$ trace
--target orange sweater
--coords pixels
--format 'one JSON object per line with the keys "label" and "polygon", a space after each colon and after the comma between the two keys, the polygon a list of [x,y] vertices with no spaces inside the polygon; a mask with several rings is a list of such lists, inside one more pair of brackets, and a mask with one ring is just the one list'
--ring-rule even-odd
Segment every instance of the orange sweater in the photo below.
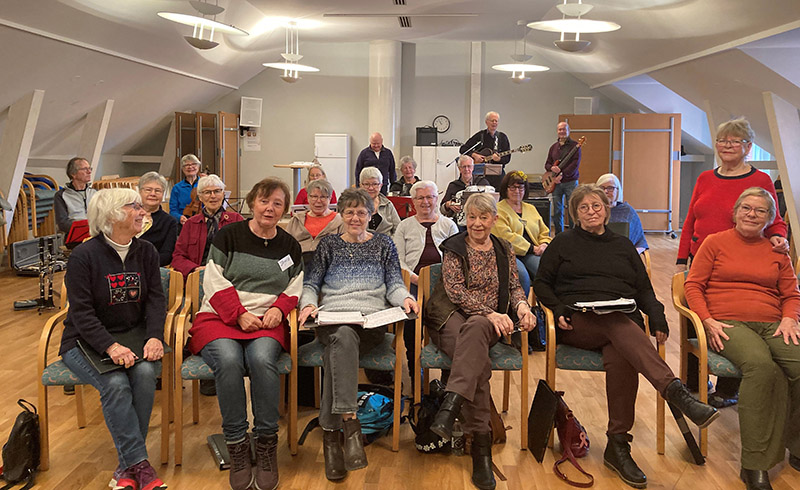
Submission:
{"label": "orange sweater", "polygon": [[741,236],[734,228],[707,236],[693,260],[685,285],[685,293],[689,307],[699,315],[700,319],[730,320],[768,322],[778,322],[783,317],[797,318],[800,313],[800,293],[797,280],[789,256],[772,252],[772,246],[767,238],[748,239]]}

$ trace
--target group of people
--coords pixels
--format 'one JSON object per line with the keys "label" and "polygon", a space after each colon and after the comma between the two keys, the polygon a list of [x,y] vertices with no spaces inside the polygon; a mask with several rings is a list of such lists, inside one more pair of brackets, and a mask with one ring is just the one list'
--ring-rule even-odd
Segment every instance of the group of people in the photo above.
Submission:
{"label": "group of people", "polygon": [[[224,438],[231,456],[230,487],[235,490],[276,488],[279,482],[277,452],[279,382],[278,359],[288,344],[288,314],[297,307],[302,325],[321,311],[373,313],[393,306],[422,315],[432,342],[452,359],[445,395],[430,430],[444,439],[451,438],[456,417],[472,437],[472,482],[479,489],[493,489],[489,387],[491,346],[513,332],[533,329],[537,323],[526,292],[532,286],[540,303],[555,312],[558,342],[603,352],[609,418],[604,462],[628,485],[643,489],[647,478],[630,455],[639,373],[699,427],[706,427],[719,415],[715,407],[697,401],[657,353],[644,331],[643,313],[658,343],[666,342],[669,332],[663,306],[657,299],[639,253],[647,247],[637,215],[623,200],[619,181],[611,174],[572,189],[567,208],[575,226],[553,237],[535,207],[524,202],[528,192],[528,177],[518,170],[502,176],[499,204],[490,193],[472,193],[463,203],[452,200],[459,187],[472,184],[473,155],[459,158],[459,179],[451,183],[440,204],[437,184],[413,176],[413,159],[403,162],[401,193],[406,185],[417,214],[402,221],[381,190],[387,182],[379,168],[365,165],[359,173],[359,187],[343,190],[332,211],[333,190],[320,167],[311,167],[304,195],[309,210],[293,214],[288,224],[279,226],[293,198],[286,183],[271,177],[256,183],[246,197],[251,219],[223,209],[224,183],[214,175],[196,176],[197,163],[188,158],[184,174],[200,202],[200,212],[184,220],[176,241],[178,222],[160,209],[167,182],[155,172],[142,175],[139,190],[109,189],[96,192],[86,206],[92,239],[74,249],[65,277],[70,305],[60,351],[67,366],[100,391],[104,417],[117,449],[119,462],[111,488],[146,490],[166,487],[148,462],[145,440],[164,345],[163,328],[166,306],[158,270],[167,250],[164,241],[173,238],[172,266],[186,275],[203,266],[205,297],[190,331],[189,350],[201,356],[214,372]],[[688,252],[693,264],[686,282],[687,301],[702,318],[712,348],[727,356],[745,372],[740,395],[742,477],[750,488],[770,488],[766,471],[790,452],[790,464],[800,471],[800,427],[790,422],[800,416],[800,331],[797,324],[800,302],[796,277],[785,251],[785,226],[775,212],[774,190],[753,181],[760,173],[743,163],[753,137],[739,122],[720,128],[716,146],[724,164],[696,188],[684,234],[693,238]],[[383,343],[387,328],[366,329],[356,325],[327,325],[314,328],[324,350],[320,424],[323,429],[324,474],[331,482],[368,465],[357,414],[358,358]],[[636,311],[601,315],[574,309],[575,302],[634,298]],[[440,263],[443,271],[422,313],[414,296],[421,268]],[[78,342],[106,354],[122,369],[100,374],[86,361]],[[119,333],[136,331],[143,350],[118,342]],[[614,233],[608,226],[615,214],[628,225],[628,238]],[[414,372],[414,334],[404,335],[410,370]],[[85,160],[74,163],[67,173],[84,174]],[[463,229],[447,216],[463,214]],[[243,378],[250,377],[249,398]],[[81,192],[80,180],[69,192]],[[248,422],[248,401],[254,421]]]}

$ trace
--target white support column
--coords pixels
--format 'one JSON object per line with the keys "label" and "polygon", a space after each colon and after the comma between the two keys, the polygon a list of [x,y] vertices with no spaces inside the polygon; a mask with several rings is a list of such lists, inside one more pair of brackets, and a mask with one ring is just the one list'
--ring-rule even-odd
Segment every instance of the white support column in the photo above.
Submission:
{"label": "white support column", "polygon": [[797,205],[800,201],[800,167],[796,164],[788,166],[788,162],[800,162],[800,141],[796,138],[800,131],[800,118],[797,108],[790,103],[771,92],[763,92],[763,97],[776,159],[778,167],[786,205],[789,225],[795,237],[800,229],[800,223],[798,219]]}
{"label": "white support column", "polygon": [[[33,139],[45,92],[41,90],[35,90],[21,98],[9,107],[8,116],[0,142],[0,187],[11,205],[15,208],[21,184],[27,164]],[[5,212],[6,224],[4,235],[8,237],[14,210]]]}
{"label": "white support column", "polygon": [[400,41],[379,40],[369,42],[369,72],[368,123],[369,133],[377,132],[381,133],[384,139],[384,145],[394,153],[396,158],[399,145],[399,136],[401,92],[401,77],[402,45]]}
{"label": "white support column", "polygon": [[[709,99],[704,99],[703,104],[703,108],[705,112],[707,117],[707,121],[709,130],[712,150],[714,150],[715,146],[714,142],[716,138],[716,130],[717,126],[714,120],[712,110],[711,103]],[[719,166],[718,157],[716,151],[713,151],[715,161],[714,165],[715,167]]]}
{"label": "white support column", "polygon": [[114,100],[108,99],[106,102],[99,105],[87,114],[84,128],[82,134],[78,155],[86,157],[92,166],[92,180],[94,180],[99,164],[104,141],[107,131],[113,107]]}
{"label": "white support column", "polygon": [[483,128],[484,120],[481,110],[481,87],[484,52],[484,42],[471,42],[470,61],[470,88],[469,111],[469,133],[464,136],[465,140],[475,133]]}

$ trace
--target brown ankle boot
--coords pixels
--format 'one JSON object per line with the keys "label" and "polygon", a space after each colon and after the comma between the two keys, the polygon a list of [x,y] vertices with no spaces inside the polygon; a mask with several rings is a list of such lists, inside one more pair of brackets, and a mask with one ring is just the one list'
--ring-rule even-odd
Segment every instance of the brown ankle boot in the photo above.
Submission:
{"label": "brown ankle boot", "polygon": [[342,432],[339,430],[328,431],[323,429],[323,450],[325,465],[325,474],[327,479],[331,481],[336,481],[344,479],[347,475],[347,471],[345,468],[342,444]]}
{"label": "brown ankle boot", "polygon": [[368,463],[366,455],[363,446],[363,441],[360,423],[357,418],[347,420],[343,421],[344,444],[343,442],[344,464],[346,471],[352,471],[366,467]]}
{"label": "brown ankle boot", "polygon": [[252,472],[250,442],[249,435],[246,435],[243,441],[226,444],[231,460],[230,472],[229,477],[230,486],[232,490],[247,490],[252,486],[254,479]]}
{"label": "brown ankle boot", "polygon": [[274,490],[278,487],[279,480],[277,460],[277,452],[278,434],[262,434],[257,437],[256,442],[256,465],[254,478],[256,490]]}

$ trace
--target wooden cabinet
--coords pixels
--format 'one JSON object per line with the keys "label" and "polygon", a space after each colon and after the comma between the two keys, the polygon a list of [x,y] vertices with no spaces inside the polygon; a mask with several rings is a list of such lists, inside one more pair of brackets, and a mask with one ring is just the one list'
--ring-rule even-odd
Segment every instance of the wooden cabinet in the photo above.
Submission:
{"label": "wooden cabinet", "polygon": [[217,174],[226,185],[226,189],[231,191],[231,198],[239,198],[239,169],[240,161],[239,138],[239,115],[225,112],[214,113],[189,113],[175,112],[176,148],[176,158],[174,175],[175,183],[183,178],[180,166],[180,159],[187,154],[195,154],[201,161],[201,172]]}

